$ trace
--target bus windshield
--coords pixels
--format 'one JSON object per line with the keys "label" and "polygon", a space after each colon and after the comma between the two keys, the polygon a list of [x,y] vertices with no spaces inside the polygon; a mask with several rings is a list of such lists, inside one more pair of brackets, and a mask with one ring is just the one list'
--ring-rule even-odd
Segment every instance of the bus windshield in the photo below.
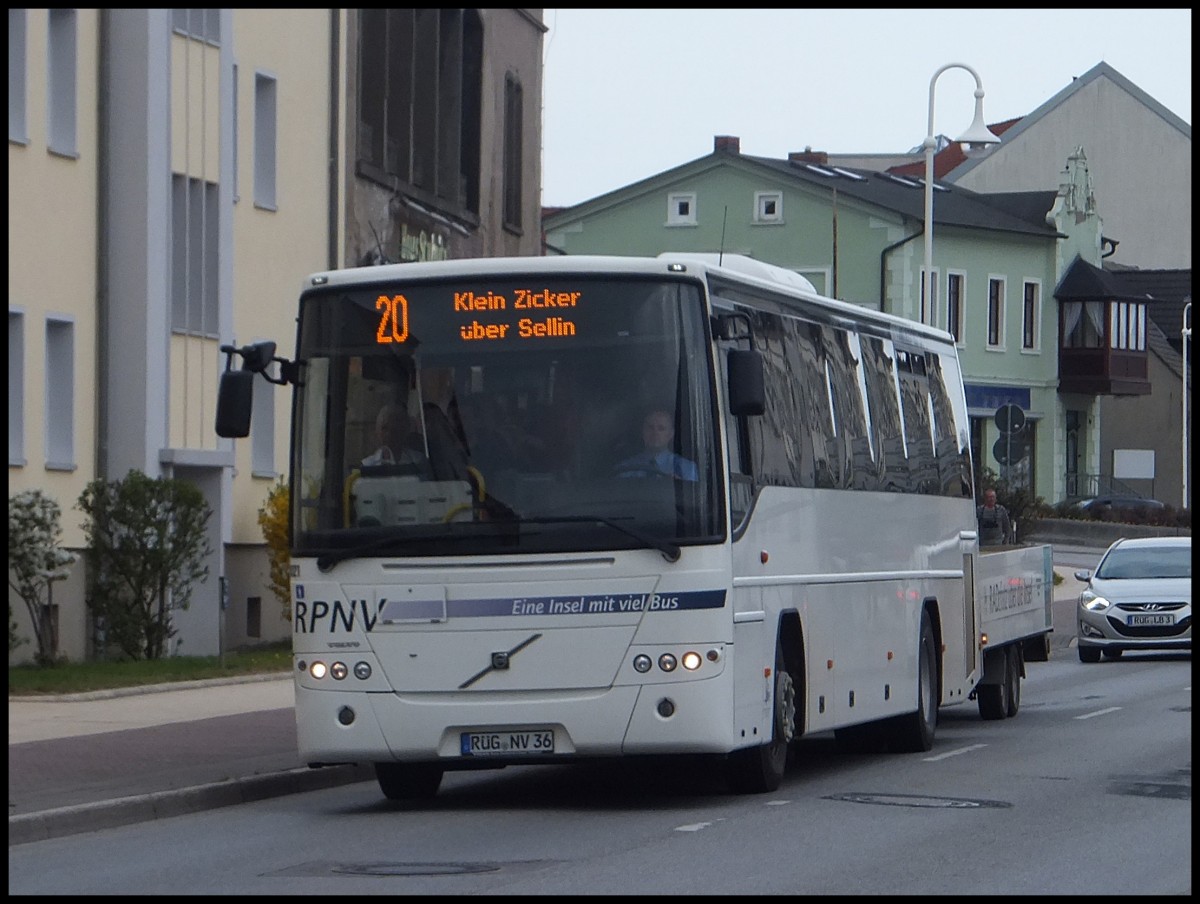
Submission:
{"label": "bus windshield", "polygon": [[295,398],[292,501],[293,555],[315,555],[326,564],[358,556],[424,556],[655,549],[675,558],[681,545],[718,542],[726,531],[707,311],[699,282],[688,280],[556,275],[531,281],[512,277],[402,282],[312,288],[301,297],[297,351],[300,375]]}

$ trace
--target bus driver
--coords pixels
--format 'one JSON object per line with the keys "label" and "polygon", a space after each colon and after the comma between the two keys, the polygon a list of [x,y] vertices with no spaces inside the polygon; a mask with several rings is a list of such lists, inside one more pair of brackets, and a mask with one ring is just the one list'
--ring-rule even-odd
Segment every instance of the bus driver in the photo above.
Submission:
{"label": "bus driver", "polygon": [[657,475],[670,476],[681,480],[695,481],[699,478],[696,463],[670,450],[675,435],[671,414],[664,407],[654,407],[645,413],[642,428],[643,450],[621,462],[616,469],[621,477]]}

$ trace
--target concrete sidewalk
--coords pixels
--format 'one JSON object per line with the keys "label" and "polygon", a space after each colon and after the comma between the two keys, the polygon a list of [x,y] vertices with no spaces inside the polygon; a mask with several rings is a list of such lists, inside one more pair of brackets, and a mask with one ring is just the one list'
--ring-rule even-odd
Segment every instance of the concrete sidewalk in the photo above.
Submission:
{"label": "concrete sidewalk", "polygon": [[292,677],[286,674],[182,683],[73,695],[9,698],[9,845],[17,844],[375,778],[370,766],[346,766],[311,769],[300,762],[297,750]]}

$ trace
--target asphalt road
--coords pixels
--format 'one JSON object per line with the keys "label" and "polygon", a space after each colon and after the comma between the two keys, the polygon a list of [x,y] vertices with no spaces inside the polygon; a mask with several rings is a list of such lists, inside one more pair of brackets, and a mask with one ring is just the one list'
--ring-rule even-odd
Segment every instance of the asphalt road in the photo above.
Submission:
{"label": "asphalt road", "polygon": [[[207,682],[159,687],[153,692],[83,695],[41,699],[9,698],[9,845],[352,782],[375,780],[369,765],[310,769],[298,760],[291,676],[285,675],[257,676],[245,683]],[[1054,568],[1065,580],[1054,589],[1052,656],[1073,655],[1075,601],[1082,585],[1072,574],[1078,568],[1093,568],[1104,550],[1077,546],[1054,546]]]}

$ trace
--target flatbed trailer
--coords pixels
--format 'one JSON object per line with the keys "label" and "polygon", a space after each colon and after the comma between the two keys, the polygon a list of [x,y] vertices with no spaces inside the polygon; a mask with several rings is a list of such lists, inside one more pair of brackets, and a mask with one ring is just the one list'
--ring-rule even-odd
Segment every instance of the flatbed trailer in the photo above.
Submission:
{"label": "flatbed trailer", "polygon": [[977,701],[981,716],[986,719],[999,719],[1015,716],[1020,707],[1021,681],[1025,676],[1024,664],[1028,661],[1045,661],[1049,660],[1053,591],[1052,549],[1049,545],[998,548],[981,552],[974,562],[974,582],[983,672],[970,697]]}

